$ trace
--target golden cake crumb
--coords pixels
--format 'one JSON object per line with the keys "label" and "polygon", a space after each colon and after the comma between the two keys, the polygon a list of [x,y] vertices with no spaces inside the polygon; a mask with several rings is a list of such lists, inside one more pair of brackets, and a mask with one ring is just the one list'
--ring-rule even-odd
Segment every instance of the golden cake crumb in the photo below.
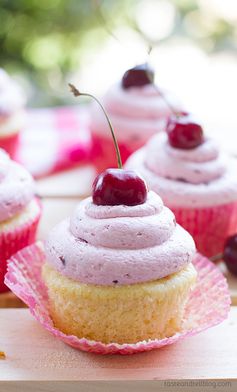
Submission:
{"label": "golden cake crumb", "polygon": [[2,360],[6,359],[6,356],[4,352],[2,351],[0,351],[0,360]]}

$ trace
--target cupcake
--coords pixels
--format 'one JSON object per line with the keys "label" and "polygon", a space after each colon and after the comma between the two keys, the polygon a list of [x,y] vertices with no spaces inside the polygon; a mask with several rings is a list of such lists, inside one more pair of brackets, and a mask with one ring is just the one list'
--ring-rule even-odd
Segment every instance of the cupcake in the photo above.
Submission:
{"label": "cupcake", "polygon": [[216,142],[204,135],[203,130],[199,123],[190,115],[183,114],[178,117],[172,116],[168,124],[167,133],[158,134],[151,138],[147,145],[132,155],[127,162],[127,168],[138,170],[144,177],[150,188],[161,196],[167,206],[174,212],[177,222],[181,225],[193,236],[198,250],[207,256],[213,256],[223,251],[224,244],[227,237],[235,232],[237,228],[237,161],[221,151]]}
{"label": "cupcake", "polygon": [[[51,231],[45,244],[46,261],[42,269],[42,276],[48,292],[50,314],[56,328],[67,334],[104,343],[134,343],[151,339],[160,339],[171,336],[181,330],[185,305],[196,279],[196,271],[192,264],[195,251],[195,246],[192,237],[180,226],[176,222],[173,214],[163,203],[160,197],[155,192],[148,192],[144,180],[133,171],[121,169],[121,159],[115,136],[111,127],[117,153],[119,168],[106,170],[94,180],[92,196],[79,203],[71,218],[62,221]],[[75,95],[81,95],[78,90],[71,86]]]}
{"label": "cupcake", "polygon": [[[179,105],[169,93],[160,89],[153,84],[154,76],[154,71],[146,64],[135,67],[127,71],[120,82],[112,86],[102,98],[102,102],[114,126],[118,142],[123,164],[134,151],[143,146],[152,135],[163,130],[168,116],[170,115],[170,110],[164,98],[164,94],[175,106]],[[90,126],[92,137],[92,156],[93,162],[99,172],[109,167],[116,167],[116,163],[113,144],[110,135],[108,126],[102,113],[96,104],[92,106],[90,116]]]}
{"label": "cupcake", "polygon": [[15,157],[18,145],[19,139],[19,132],[22,128],[24,124],[25,114],[24,110],[24,106],[26,102],[25,96],[16,82],[10,78],[4,70],[0,69],[0,147],[7,151],[11,157]]}
{"label": "cupcake", "polygon": [[19,250],[35,241],[35,235],[40,216],[41,209],[38,201],[35,197],[35,184],[30,174],[19,164],[11,160],[7,154],[2,150],[0,150],[0,293],[8,290],[3,281],[6,270],[6,260]]}
{"label": "cupcake", "polygon": [[[56,328],[67,334],[102,342],[131,343],[152,339],[160,339],[171,336],[181,330],[184,308],[196,278],[196,272],[192,264],[195,248],[192,237],[180,226],[176,222],[173,214],[163,203],[160,197],[153,192],[149,192],[146,201],[137,205],[126,205],[124,199],[117,205],[99,204],[90,197],[79,203],[71,218],[60,223],[51,232],[46,242],[46,262],[43,267],[43,278],[48,290],[50,313]],[[126,170],[111,169],[100,175],[98,181],[104,181],[103,176],[115,177],[118,192],[118,184],[126,185],[128,191],[133,191],[126,176],[135,176]],[[116,196],[110,197],[114,204]]]}

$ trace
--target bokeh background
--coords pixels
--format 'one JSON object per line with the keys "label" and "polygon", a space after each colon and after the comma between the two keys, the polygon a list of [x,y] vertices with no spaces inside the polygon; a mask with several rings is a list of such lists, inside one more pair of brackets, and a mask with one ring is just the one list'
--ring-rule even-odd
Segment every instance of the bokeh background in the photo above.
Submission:
{"label": "bokeh background", "polygon": [[237,0],[232,0],[65,0],[0,0],[0,65],[12,74],[22,83],[28,96],[28,106],[37,107],[73,104],[74,100],[69,94],[67,86],[68,81],[73,81],[82,88],[99,95],[112,83],[122,75],[126,68],[147,60],[149,47],[153,47],[149,60],[156,68],[156,83],[172,90],[182,99],[189,109],[196,112],[206,120],[212,132],[221,133],[221,129],[230,130],[231,138],[236,132],[237,122],[235,113],[237,98]]}

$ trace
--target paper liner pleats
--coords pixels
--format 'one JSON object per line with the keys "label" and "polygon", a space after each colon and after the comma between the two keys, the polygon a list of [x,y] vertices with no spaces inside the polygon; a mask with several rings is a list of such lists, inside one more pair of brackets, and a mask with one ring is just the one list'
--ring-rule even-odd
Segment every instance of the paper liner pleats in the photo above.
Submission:
{"label": "paper liner pleats", "polygon": [[10,156],[11,158],[15,159],[17,155],[17,151],[19,146],[19,140],[20,132],[18,131],[13,134],[8,136],[2,137],[0,139],[0,148],[4,149]]}
{"label": "paper liner pleats", "polygon": [[36,233],[41,214],[41,204],[37,201],[39,204],[39,210],[37,214],[33,217],[29,219],[25,224],[21,224],[13,229],[1,232],[0,235],[0,293],[8,291],[8,287],[5,286],[4,281],[4,276],[6,272],[7,263],[7,259],[8,259],[14,254],[21,249],[35,242]]}
{"label": "paper liner pleats", "polygon": [[208,257],[214,256],[223,252],[225,242],[227,237],[237,232],[237,202],[221,205],[211,206],[204,208],[173,208],[170,206],[175,215],[177,222],[187,230],[191,234],[195,241],[198,251]]}

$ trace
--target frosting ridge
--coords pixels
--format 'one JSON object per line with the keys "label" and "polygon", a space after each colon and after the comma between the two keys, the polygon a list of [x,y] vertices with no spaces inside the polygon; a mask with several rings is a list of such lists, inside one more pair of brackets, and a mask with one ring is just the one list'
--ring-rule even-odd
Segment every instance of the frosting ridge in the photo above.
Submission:
{"label": "frosting ridge", "polygon": [[159,176],[174,180],[182,181],[194,184],[208,183],[222,176],[226,170],[226,165],[225,158],[219,151],[217,144],[211,139],[206,139],[203,144],[193,149],[187,150],[175,148],[170,145],[166,134],[154,136],[147,144],[144,162],[148,169],[149,169]]}

